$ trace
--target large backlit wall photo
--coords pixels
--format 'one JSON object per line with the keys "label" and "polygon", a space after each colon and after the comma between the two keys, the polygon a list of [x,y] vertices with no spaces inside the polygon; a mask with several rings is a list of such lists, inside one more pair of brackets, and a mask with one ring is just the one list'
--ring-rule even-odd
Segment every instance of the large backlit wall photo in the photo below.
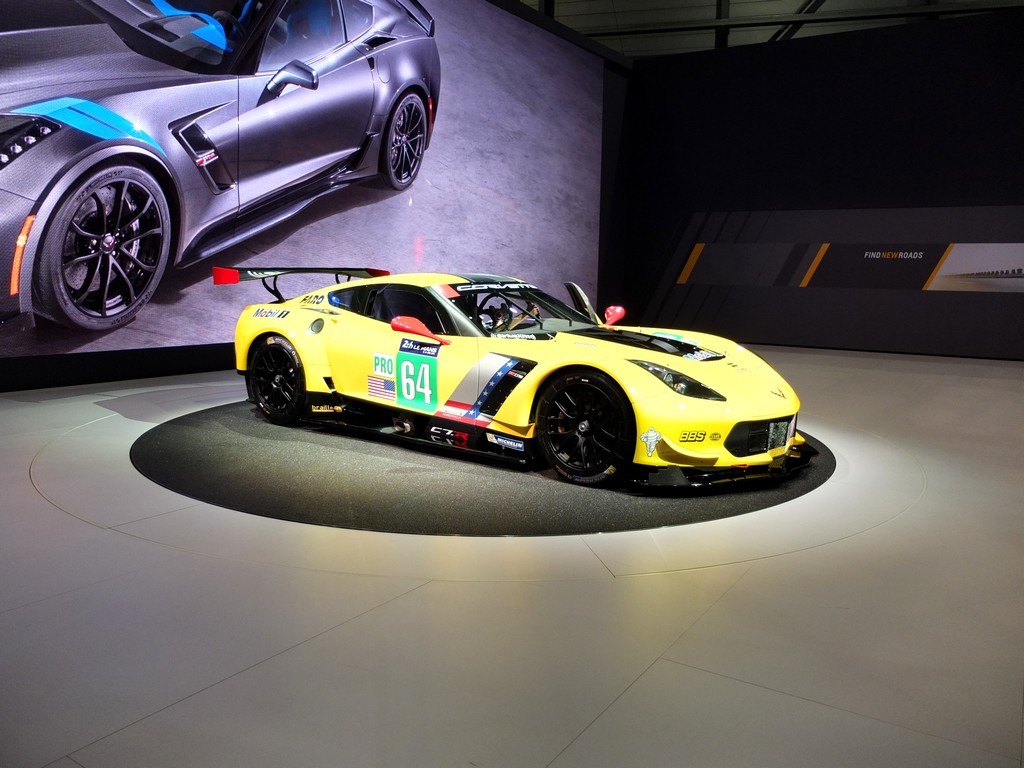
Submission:
{"label": "large backlit wall photo", "polygon": [[[304,178],[317,178],[327,160],[377,170],[377,158],[359,156],[370,100],[407,77],[437,68],[426,45],[392,58],[372,55],[379,40],[340,49],[338,66],[347,78],[322,76],[315,91],[300,69],[275,90],[224,75],[222,61],[232,54],[233,27],[213,12],[231,3],[155,2],[164,26],[180,34],[185,24],[204,47],[179,69],[131,50],[118,36],[131,38],[139,13],[123,0],[96,1],[110,26],[64,0],[52,0],[8,17],[0,37],[0,135],[23,146],[0,167],[0,264],[5,266],[0,350],[8,373],[28,357],[230,343],[239,309],[266,297],[260,285],[213,286],[210,267],[375,267],[393,271],[441,271],[506,274],[529,280],[557,293],[568,279],[596,292],[601,171],[603,60],[483,0],[422,0],[433,21],[440,68],[421,78],[437,89],[435,129],[415,179],[407,185],[372,177],[347,185],[272,226],[180,269],[169,263],[153,295],[130,321],[75,328],[73,306],[59,324],[24,312],[27,305],[64,311],[48,294],[61,279],[73,290],[102,285],[105,275],[67,260],[59,271],[41,255],[57,241],[83,240],[81,211],[104,203],[109,216],[128,223],[88,221],[87,246],[133,252],[133,241],[162,226],[149,212],[161,210],[173,227],[182,208],[227,211]],[[424,38],[422,12],[386,18],[387,1],[375,13],[361,0],[342,1],[349,26],[385,23],[379,34]],[[162,201],[137,172],[96,175],[94,162],[102,168],[164,164],[182,199]],[[301,276],[281,284],[293,296],[334,278]],[[297,32],[268,27],[266,51]],[[38,214],[22,251],[14,246],[29,213]],[[238,99],[239,109],[253,108],[237,120],[221,120]],[[96,150],[122,144],[132,148],[127,158]],[[233,230],[220,221],[218,236],[229,241]],[[60,17],[67,27],[44,29],[49,19]],[[327,30],[330,19],[302,21]],[[372,129],[387,133],[391,124],[378,120]],[[135,112],[161,122],[151,128]],[[314,106],[291,107],[301,97]],[[206,254],[194,248],[185,259]]]}

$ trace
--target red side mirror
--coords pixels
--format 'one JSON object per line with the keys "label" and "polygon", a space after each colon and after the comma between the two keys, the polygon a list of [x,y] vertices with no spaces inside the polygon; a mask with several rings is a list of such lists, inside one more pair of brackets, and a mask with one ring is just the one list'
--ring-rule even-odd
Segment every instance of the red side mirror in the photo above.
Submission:
{"label": "red side mirror", "polygon": [[422,336],[429,338],[443,345],[451,344],[450,340],[438,336],[429,330],[423,322],[417,318],[410,316],[397,316],[391,320],[391,328],[396,331],[403,333]]}
{"label": "red side mirror", "polygon": [[620,306],[609,306],[604,310],[605,324],[608,325],[613,325],[624,317],[626,313],[624,308]]}

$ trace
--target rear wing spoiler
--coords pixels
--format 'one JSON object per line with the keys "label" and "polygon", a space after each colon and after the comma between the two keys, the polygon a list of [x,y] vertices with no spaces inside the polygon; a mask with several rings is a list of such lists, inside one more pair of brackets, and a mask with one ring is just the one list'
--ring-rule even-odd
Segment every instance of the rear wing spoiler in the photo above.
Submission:
{"label": "rear wing spoiler", "polygon": [[327,274],[334,275],[336,282],[341,283],[343,276],[349,279],[358,279],[390,275],[390,271],[366,267],[354,268],[305,267],[287,268],[229,268],[213,266],[213,282],[217,285],[237,284],[242,281],[261,280],[265,288],[279,301],[285,301],[277,286],[277,281],[280,276],[290,274]]}

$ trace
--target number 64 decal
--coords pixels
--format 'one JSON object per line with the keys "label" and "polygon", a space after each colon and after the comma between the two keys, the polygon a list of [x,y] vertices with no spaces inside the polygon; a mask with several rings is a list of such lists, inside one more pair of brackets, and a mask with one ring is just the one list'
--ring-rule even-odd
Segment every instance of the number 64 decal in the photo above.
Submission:
{"label": "number 64 decal", "polygon": [[434,395],[437,388],[437,359],[415,354],[410,355],[399,353],[397,357],[398,379],[398,404],[409,408],[431,412],[436,410]]}

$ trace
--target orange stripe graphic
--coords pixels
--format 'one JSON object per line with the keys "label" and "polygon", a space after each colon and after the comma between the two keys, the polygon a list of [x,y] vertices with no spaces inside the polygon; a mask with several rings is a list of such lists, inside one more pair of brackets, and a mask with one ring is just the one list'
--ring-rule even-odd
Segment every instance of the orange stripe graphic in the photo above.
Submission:
{"label": "orange stripe graphic", "polygon": [[677,284],[685,284],[688,280],[700,257],[705,246],[705,243],[696,243],[693,248],[684,267],[677,280]]}
{"label": "orange stripe graphic", "polygon": [[923,290],[929,290],[930,286],[940,272],[945,262],[952,251],[955,245],[954,243],[950,243],[933,271],[923,287]]}
{"label": "orange stripe graphic", "polygon": [[823,243],[819,249],[810,267],[800,283],[800,287],[807,287],[813,277],[831,243]]}
{"label": "orange stripe graphic", "polygon": [[25,248],[27,244],[30,231],[35,220],[35,215],[29,215],[25,220],[22,228],[16,240],[16,245],[13,256],[13,260],[10,279],[10,295],[14,296],[19,293],[20,285],[20,274]]}

